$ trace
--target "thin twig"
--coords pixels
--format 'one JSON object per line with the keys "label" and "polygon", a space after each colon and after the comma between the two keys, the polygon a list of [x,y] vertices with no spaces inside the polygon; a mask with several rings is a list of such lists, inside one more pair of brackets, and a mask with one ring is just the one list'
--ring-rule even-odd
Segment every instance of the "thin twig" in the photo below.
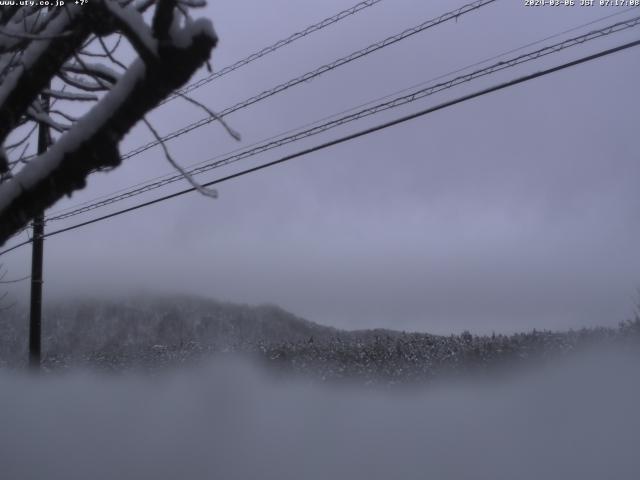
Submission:
{"label": "thin twig", "polygon": [[216,190],[202,186],[182,167],[173,159],[168,149],[158,133],[148,120],[144,116],[142,120],[146,125],[156,139],[160,144],[164,152],[166,158],[173,167],[180,172],[181,175],[200,193],[211,198],[217,198],[218,194]]}
{"label": "thin twig", "polygon": [[185,100],[197,106],[202,109],[213,118],[221,123],[229,135],[237,141],[241,141],[241,135],[230,127],[223,118],[211,110],[203,104],[191,98],[185,94],[179,91],[175,93]]}

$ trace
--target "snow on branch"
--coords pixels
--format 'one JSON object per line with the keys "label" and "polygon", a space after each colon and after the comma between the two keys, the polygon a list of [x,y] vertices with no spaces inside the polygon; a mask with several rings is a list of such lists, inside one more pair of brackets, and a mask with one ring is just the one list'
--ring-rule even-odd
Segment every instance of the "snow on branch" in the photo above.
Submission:
{"label": "snow on branch", "polygon": [[[55,73],[59,70],[65,59],[75,51],[90,34],[89,22],[83,22],[83,13],[90,9],[75,8],[71,5],[68,9],[68,15],[59,15],[49,23],[42,33],[50,38],[40,41],[31,41],[21,55],[19,66],[11,70],[3,79],[0,89],[0,143],[4,143],[9,133],[16,127],[25,111],[36,99],[39,94],[47,85]],[[59,36],[68,31],[69,35]],[[4,165],[0,165],[0,171]]]}
{"label": "snow on branch", "polygon": [[84,61],[82,63],[78,62],[69,62],[63,66],[62,71],[80,75],[85,75],[94,76],[111,83],[116,83],[121,76],[121,74],[108,66],[100,63],[91,63]]}
{"label": "snow on branch", "polygon": [[[70,4],[50,10],[27,7],[9,8],[0,11],[0,246],[34,217],[64,196],[84,187],[89,173],[114,168],[122,162],[118,144],[131,128],[176,90],[183,86],[199,68],[206,65],[218,39],[209,20],[181,21],[187,9],[203,6],[203,1],[167,0],[95,0],[88,6],[80,7]],[[55,131],[55,142],[42,155],[27,154],[31,132],[28,125],[46,124]],[[39,108],[42,95],[55,102],[84,101],[87,106],[84,115],[66,113],[59,105],[55,110]],[[138,56],[127,68],[116,58],[121,37],[134,48]],[[151,19],[148,23],[142,14],[153,8]],[[184,171],[169,155],[170,161],[178,170]],[[112,47],[107,47],[108,37],[116,40]]]}
{"label": "snow on branch", "polygon": [[137,10],[120,6],[117,2],[112,2],[106,1],[105,5],[110,13],[113,17],[118,28],[125,36],[136,50],[140,56],[149,64],[157,55],[157,41],[152,34],[150,27],[147,25],[142,16]]}
{"label": "snow on branch", "polygon": [[199,184],[187,170],[177,163],[170,153],[164,141],[162,141],[161,137],[149,121],[143,117],[143,121],[152,134],[160,144],[167,160],[175,169],[179,171],[184,178],[199,192],[204,195],[213,198],[219,197],[215,189],[205,187]]}

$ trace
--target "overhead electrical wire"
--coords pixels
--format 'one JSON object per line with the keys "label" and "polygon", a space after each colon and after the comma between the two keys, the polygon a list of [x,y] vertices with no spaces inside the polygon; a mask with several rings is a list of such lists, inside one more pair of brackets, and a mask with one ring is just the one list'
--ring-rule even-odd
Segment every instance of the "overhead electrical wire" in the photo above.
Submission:
{"label": "overhead electrical wire", "polygon": [[[640,16],[638,16],[555,44],[506,60],[501,61],[483,68],[393,99],[358,111],[310,128],[257,146],[225,157],[219,160],[188,170],[188,175],[195,175],[203,173],[308,137],[319,134],[331,129],[390,109],[399,107],[453,87],[506,69],[511,68],[598,38],[623,31],[640,25]],[[94,210],[116,202],[121,201],[184,179],[181,174],[176,174],[157,181],[96,202],[73,209],[47,218],[47,222],[57,221]]]}
{"label": "overhead electrical wire", "polygon": [[382,1],[383,0],[366,0],[321,21],[307,27],[302,30],[259,50],[236,62],[212,73],[208,76],[179,89],[161,103],[161,105],[190,92],[246,65],[279,49],[326,27],[334,24],[342,20]]}
{"label": "overhead electrical wire", "polygon": [[[396,119],[302,150],[273,161],[226,176],[203,184],[205,188],[289,161],[340,144],[383,130],[461,103],[532,80],[613,54],[640,45],[640,40],[636,40],[592,54],[552,67],[511,80],[462,96]],[[195,191],[195,187],[183,190],[115,212],[67,227],[46,233],[44,237],[50,237],[96,223]],[[0,252],[0,256],[32,242],[27,241]]]}
{"label": "overhead electrical wire", "polygon": [[[183,97],[186,94],[194,90],[242,67],[256,60],[298,40],[340,21],[382,1],[383,0],[365,0],[348,9],[341,11],[334,15],[326,18],[319,22],[309,26],[298,32],[296,32],[284,39],[278,41],[234,63],[212,73],[206,77],[176,90],[168,97],[158,104],[162,105],[174,99]],[[35,158],[38,155],[31,155],[24,160]]]}
{"label": "overhead electrical wire", "polygon": [[27,280],[31,278],[31,276],[25,276],[20,278],[8,280],[0,280],[0,285],[9,284],[19,283],[23,281]]}
{"label": "overhead electrical wire", "polygon": [[458,20],[461,16],[479,9],[498,0],[477,0],[472,2],[389,37],[317,68],[304,74],[280,84],[242,101],[219,112],[215,116],[208,116],[172,132],[157,140],[152,141],[138,147],[122,155],[123,160],[130,158],[158,145],[162,142],[171,140],[249,106],[287,90],[295,86],[309,81],[317,77],[379,50],[433,27],[452,20]]}
{"label": "overhead electrical wire", "polygon": [[[636,7],[631,7],[596,19],[526,44],[448,72],[411,86],[364,103],[298,127],[296,127],[253,143],[203,161],[196,163],[194,167],[248,148],[255,147],[288,134],[299,131],[356,110],[406,92],[478,66],[524,49],[575,31],[613,17],[629,12]],[[138,187],[153,185],[149,182],[172,178],[170,184],[177,175],[170,173],[155,177],[115,191],[108,194],[103,195],[54,211],[48,220],[57,220],[59,215],[72,210],[76,210],[85,205],[94,204],[104,199],[111,199],[118,193],[129,192]],[[189,170],[192,174],[195,170]],[[179,176],[178,180],[183,177]]]}
{"label": "overhead electrical wire", "polygon": [[289,89],[296,85],[306,82],[346,64],[433,27],[451,20],[457,20],[462,16],[498,0],[477,0],[442,14],[437,17],[427,20],[416,26],[406,29],[399,33],[372,44],[362,49],[340,58],[304,74],[240,102],[217,113],[216,117],[209,116],[185,126],[166,135],[157,140],[152,141],[138,147],[122,155],[122,160],[128,159],[164,142],[173,139],[246,107]]}

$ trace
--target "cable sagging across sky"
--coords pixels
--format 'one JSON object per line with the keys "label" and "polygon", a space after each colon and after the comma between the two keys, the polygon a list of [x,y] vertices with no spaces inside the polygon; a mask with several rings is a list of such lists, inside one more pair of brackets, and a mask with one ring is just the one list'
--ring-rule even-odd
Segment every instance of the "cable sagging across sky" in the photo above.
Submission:
{"label": "cable sagging across sky", "polygon": [[364,48],[332,62],[321,66],[309,72],[271,88],[218,112],[216,116],[208,116],[170,133],[157,140],[152,141],[138,147],[122,155],[122,159],[128,159],[164,142],[176,138],[193,130],[209,124],[223,117],[278,94],[302,83],[307,82],[317,77],[379,50],[433,27],[452,20],[456,21],[462,16],[498,0],[478,0],[429,20]]}
{"label": "cable sagging across sky", "polygon": [[[443,82],[438,83],[392,99],[324,123],[225,157],[219,160],[188,170],[188,175],[195,175],[203,173],[308,137],[316,135],[337,127],[381,112],[408,104],[440,92],[485,76],[535,60],[596,39],[636,27],[640,24],[640,16],[616,23],[594,31],[505,60]],[[161,187],[182,180],[183,175],[177,174],[127,191],[118,195],[49,217],[48,222],[61,220],[99,208]]]}
{"label": "cable sagging across sky", "polygon": [[[635,47],[640,45],[640,39],[614,47],[568,62],[489,87],[439,104],[399,118],[302,150],[273,161],[226,176],[203,184],[204,187],[208,187],[302,157],[312,153],[368,135],[450,107],[477,98],[557,72]],[[47,233],[43,237],[50,237],[96,223],[186,194],[196,191],[195,187],[183,190],[115,212],[67,227]],[[29,240],[0,252],[0,256],[33,242]]]}
{"label": "cable sagging across sky", "polygon": [[367,0],[359,3],[348,9],[342,11],[315,24],[309,26],[302,30],[259,50],[240,60],[219,70],[212,73],[206,77],[190,84],[177,91],[160,104],[163,104],[190,92],[221,77],[238,69],[281,48],[324,28],[334,24],[382,1],[383,0]]}
{"label": "cable sagging across sky", "polygon": [[[258,147],[265,143],[295,132],[299,132],[313,126],[344,115],[367,106],[405,93],[470,69],[511,54],[556,38],[594,24],[629,12],[635,8],[631,7],[596,19],[512,49],[448,72],[411,86],[339,112],[320,119],[255,142],[245,147],[237,148],[225,154],[220,154],[207,160],[199,162],[198,165],[209,163],[214,160],[249,148]],[[109,200],[117,194],[129,192],[138,187],[144,188],[152,182],[168,180],[173,174],[166,174],[149,179],[119,190],[57,210],[53,213],[52,217],[72,210],[76,210],[82,206],[94,204],[105,199]],[[197,167],[194,165],[190,171]]]}

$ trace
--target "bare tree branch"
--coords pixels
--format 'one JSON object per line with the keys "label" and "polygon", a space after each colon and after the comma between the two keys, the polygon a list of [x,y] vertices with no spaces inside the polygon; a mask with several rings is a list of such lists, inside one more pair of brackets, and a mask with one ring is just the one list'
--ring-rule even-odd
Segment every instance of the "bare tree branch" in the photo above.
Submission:
{"label": "bare tree branch", "polygon": [[200,193],[211,198],[217,198],[218,194],[216,190],[202,186],[180,165],[172,157],[164,141],[155,129],[147,119],[143,117],[143,121],[151,132],[154,137],[158,140],[167,160],[189,183],[193,187]]}
{"label": "bare tree branch", "polygon": [[161,43],[168,41],[169,30],[174,18],[174,11],[177,3],[176,0],[158,0],[158,4],[154,13],[152,24],[152,28],[153,36]]}
{"label": "bare tree branch", "polygon": [[[71,34],[44,42],[33,42],[25,49],[21,59],[21,66],[11,71],[4,79],[3,83],[0,87],[0,143],[4,143],[7,136],[16,125],[29,107],[70,55],[75,51],[90,34],[90,21],[84,18],[87,12],[94,10],[69,7],[70,16],[60,15],[48,25],[43,33],[50,36],[54,36],[69,30],[74,19],[76,20],[75,28],[71,29]],[[0,164],[0,171],[4,167]]]}
{"label": "bare tree branch", "polygon": [[223,118],[204,105],[204,104],[195,100],[187,95],[180,92],[176,92],[179,96],[188,102],[195,105],[205,111],[212,118],[216,120],[221,123],[229,135],[237,141],[241,141],[241,135],[236,131],[229,126]]}
{"label": "bare tree branch", "polygon": [[[170,0],[157,0],[151,26],[147,25],[139,12],[150,8],[152,2],[135,2],[103,0],[92,3],[92,9],[63,7],[55,18],[48,18],[42,33],[49,38],[42,40],[30,39],[20,55],[20,63],[8,71],[0,87],[0,146],[24,119],[43,121],[57,129],[61,134],[47,152],[38,156],[24,157],[26,149],[21,153],[19,162],[30,161],[10,178],[0,183],[0,245],[22,228],[36,215],[64,196],[84,187],[90,172],[117,167],[121,161],[118,144],[127,132],[149,112],[174,91],[184,85],[198,68],[206,64],[217,40],[209,21],[199,20],[181,23],[174,20],[178,4],[190,6],[192,4]],[[97,102],[78,120],[53,111],[45,116],[32,104],[38,95],[43,93],[62,101],[84,100]],[[121,33],[134,46],[139,57],[122,74],[112,69],[121,65],[103,40],[103,36]],[[80,55],[92,56],[83,50],[93,35],[98,40],[104,53],[99,58],[109,59],[98,65],[83,60]],[[56,76],[71,87],[71,91],[46,86]],[[70,128],[53,120],[54,113],[73,123]],[[1,171],[8,172],[8,162],[4,153],[0,157]],[[167,150],[168,159],[179,171],[184,171],[171,157]],[[188,99],[212,115],[217,116],[203,105]],[[24,138],[13,147],[27,143]],[[238,135],[225,125],[231,135]],[[107,91],[103,96],[98,87]]]}
{"label": "bare tree branch", "polygon": [[155,62],[157,59],[157,39],[153,37],[151,28],[146,23],[140,13],[134,10],[123,8],[115,2],[106,2],[105,4],[112,20],[116,26],[116,28],[124,34],[141,58],[148,64]]}
{"label": "bare tree branch", "polygon": [[64,65],[61,71],[81,75],[89,75],[94,76],[111,83],[111,84],[115,84],[121,76],[121,74],[103,64],[89,63],[85,61],[80,62],[69,62]]}

